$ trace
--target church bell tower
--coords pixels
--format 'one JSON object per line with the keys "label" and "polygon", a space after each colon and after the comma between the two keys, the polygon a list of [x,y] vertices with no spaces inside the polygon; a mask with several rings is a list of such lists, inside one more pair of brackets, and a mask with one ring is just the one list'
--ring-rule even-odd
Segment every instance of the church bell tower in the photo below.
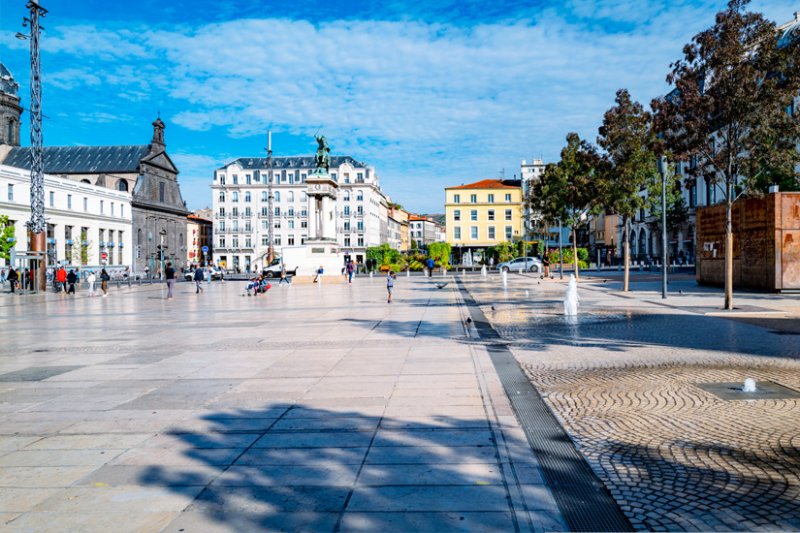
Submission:
{"label": "church bell tower", "polygon": [[20,118],[22,111],[20,104],[20,99],[18,95],[19,85],[14,79],[9,70],[0,62],[0,145],[20,146]]}

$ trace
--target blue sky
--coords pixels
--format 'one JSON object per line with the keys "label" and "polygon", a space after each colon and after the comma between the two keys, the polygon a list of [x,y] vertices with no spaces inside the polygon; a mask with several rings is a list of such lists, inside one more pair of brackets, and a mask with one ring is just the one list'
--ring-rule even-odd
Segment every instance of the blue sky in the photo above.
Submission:
{"label": "blue sky", "polygon": [[[182,192],[192,210],[211,204],[209,184],[213,169],[236,157],[264,155],[267,128],[272,127],[274,155],[311,154],[316,146],[312,136],[320,128],[328,137],[334,154],[349,155],[375,166],[384,190],[407,209],[418,212],[443,212],[444,187],[493,177],[518,175],[520,160],[538,157],[555,160],[570,130],[594,141],[603,112],[612,105],[616,89],[625,87],[643,103],[666,90],[665,73],[692,35],[713,23],[714,14],[726,5],[723,1],[658,0],[480,1],[476,0],[413,2],[395,0],[338,2],[307,0],[272,2],[200,0],[41,0],[50,13],[43,20],[44,137],[46,145],[147,144],[152,133],[151,124],[159,111],[167,126],[168,151],[179,166]],[[27,43],[13,38],[21,28],[25,0],[0,0],[0,59],[20,81],[24,107],[29,103]],[[751,8],[783,23],[800,9],[798,0],[753,1]]]}

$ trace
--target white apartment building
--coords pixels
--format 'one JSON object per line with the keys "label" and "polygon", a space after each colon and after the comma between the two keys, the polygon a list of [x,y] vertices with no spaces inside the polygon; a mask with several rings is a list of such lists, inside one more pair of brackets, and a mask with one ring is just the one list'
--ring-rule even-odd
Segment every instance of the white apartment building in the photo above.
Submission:
{"label": "white apartment building", "polygon": [[444,227],[433,219],[426,215],[409,214],[408,218],[409,232],[409,240],[415,242],[418,248],[426,247],[430,244],[436,242],[445,242],[446,233]]}
{"label": "white apartment building", "polygon": [[[240,158],[216,170],[212,185],[212,200],[215,261],[219,266],[236,271],[255,271],[264,266],[269,244],[269,176],[272,176],[274,249],[279,255],[281,246],[301,245],[312,235],[308,226],[309,203],[306,193],[306,180],[315,168],[314,156],[298,156],[294,157],[272,157],[270,169],[267,158]],[[339,185],[336,210],[337,239],[343,251],[358,262],[364,262],[366,248],[379,245],[388,233],[388,204],[373,168],[348,156],[332,156],[329,174]]]}
{"label": "white apartment building", "polygon": [[[44,175],[47,258],[47,265],[52,266],[60,264],[79,266],[129,266],[132,261],[132,214],[130,193],[49,175]],[[21,259],[27,251],[27,227],[25,223],[30,219],[30,171],[4,165],[0,165],[0,214],[9,216],[15,228],[14,256]]]}

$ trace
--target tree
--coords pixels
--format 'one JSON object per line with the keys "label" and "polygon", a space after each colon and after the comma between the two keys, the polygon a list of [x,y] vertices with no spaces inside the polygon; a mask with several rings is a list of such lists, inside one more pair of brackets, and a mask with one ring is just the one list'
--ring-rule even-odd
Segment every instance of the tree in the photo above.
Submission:
{"label": "tree", "polygon": [[731,0],[725,10],[717,14],[714,26],[695,35],[683,50],[683,58],[673,63],[666,81],[676,87],[671,94],[653,101],[658,125],[670,150],[682,160],[697,156],[697,166],[689,171],[696,176],[724,183],[726,212],[724,307],[732,310],[733,260],[732,208],[737,188],[744,190],[760,181],[794,173],[800,158],[797,148],[800,137],[800,117],[786,113],[800,89],[800,43],[796,40],[778,46],[778,36],[775,25],[760,14],[744,11],[750,0]]}
{"label": "tree", "polygon": [[451,253],[451,246],[449,243],[441,242],[436,242],[428,245],[428,251],[429,257],[433,259],[435,263],[445,268],[449,268],[449,260]]}
{"label": "tree", "polygon": [[560,162],[547,165],[540,179],[533,187],[531,204],[536,206],[546,220],[551,223],[557,222],[570,228],[573,236],[573,262],[576,279],[579,278],[577,246],[577,228],[585,222],[586,215],[597,194],[595,177],[600,163],[600,158],[593,146],[580,138],[576,133],[568,133],[567,138],[567,146],[562,149]]}
{"label": "tree", "polygon": [[621,216],[623,221],[623,262],[624,266],[623,291],[629,291],[629,269],[630,261],[629,224],[639,210],[646,207],[646,199],[639,193],[642,189],[656,183],[657,169],[657,157],[654,151],[657,144],[657,138],[652,127],[652,117],[641,104],[631,99],[629,92],[625,88],[616,92],[615,105],[605,113],[603,123],[599,130],[598,143],[605,151],[598,180],[598,208],[608,213],[615,213]]}
{"label": "tree", "polygon": [[11,222],[9,217],[5,215],[0,215],[0,258],[10,262],[10,252],[15,244],[15,227]]}

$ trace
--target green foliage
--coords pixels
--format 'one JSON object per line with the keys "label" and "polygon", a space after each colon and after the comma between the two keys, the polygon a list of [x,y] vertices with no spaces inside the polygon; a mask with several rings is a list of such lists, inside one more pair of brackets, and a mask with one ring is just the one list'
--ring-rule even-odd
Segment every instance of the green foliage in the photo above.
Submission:
{"label": "green foliage", "polygon": [[497,264],[508,261],[516,257],[516,252],[513,244],[507,240],[489,248],[489,255],[495,258]]}
{"label": "green foliage", "polygon": [[551,224],[560,221],[565,227],[576,228],[583,223],[582,215],[590,207],[597,197],[597,186],[596,177],[601,161],[594,147],[574,133],[568,133],[567,138],[567,146],[562,149],[560,162],[547,165],[540,179],[533,187],[529,204],[543,215],[544,219]]}
{"label": "green foliage", "polygon": [[[578,256],[578,264],[579,268],[584,269],[588,267],[589,251],[585,248],[577,248]],[[572,248],[568,247],[563,249],[563,261],[565,265],[565,268],[573,263],[573,252]],[[559,249],[551,249],[548,253],[548,257],[552,270],[554,266],[559,264]]]}
{"label": "green foliage", "polygon": [[92,241],[82,239],[77,246],[73,246],[73,263],[78,263],[82,265],[88,265],[89,261],[89,257],[91,253],[92,247]]}
{"label": "green foliage", "polygon": [[598,198],[597,207],[605,212],[616,213],[627,219],[633,219],[639,210],[646,207],[646,200],[639,194],[641,190],[656,182],[658,173],[656,149],[659,145],[653,126],[652,117],[639,102],[633,101],[625,88],[617,92],[615,100],[616,105],[605,112],[603,123],[599,130],[598,143],[605,151],[604,162],[598,177]]}
{"label": "green foliage", "polygon": [[379,246],[367,248],[366,253],[367,259],[373,259],[377,261],[378,266],[400,264],[403,260],[402,255],[399,251],[394,249],[388,244],[385,243]]}
{"label": "green foliage", "polygon": [[408,265],[408,269],[412,271],[418,272],[423,270],[424,266],[422,262],[414,260],[412,260]]}
{"label": "green foliage", "polygon": [[10,222],[10,218],[5,215],[0,215],[0,258],[7,260],[10,260],[10,252],[15,243],[14,239],[15,231],[15,227]]}
{"label": "green foliage", "polygon": [[441,242],[431,243],[428,247],[428,254],[434,261],[436,265],[446,268],[450,268],[449,260],[451,253],[451,246],[449,243]]}

